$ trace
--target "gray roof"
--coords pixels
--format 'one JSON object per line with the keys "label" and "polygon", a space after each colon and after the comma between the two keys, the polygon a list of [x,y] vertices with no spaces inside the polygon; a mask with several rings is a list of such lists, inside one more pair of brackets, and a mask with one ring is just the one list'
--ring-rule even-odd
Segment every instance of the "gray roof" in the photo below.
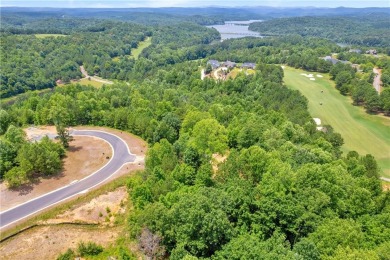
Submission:
{"label": "gray roof", "polygon": [[206,63],[209,64],[214,68],[216,68],[220,66],[220,65],[219,61],[215,60],[210,60]]}
{"label": "gray roof", "polygon": [[223,63],[223,66],[230,67],[232,67],[236,66],[236,63],[231,61],[227,61]]}
{"label": "gray roof", "polygon": [[332,62],[333,65],[337,64],[339,61],[338,59],[335,59],[330,56],[327,56],[323,58],[325,61],[328,61]]}
{"label": "gray roof", "polygon": [[254,68],[255,68],[256,64],[254,63],[246,62],[244,63],[243,63],[241,67]]}
{"label": "gray roof", "polygon": [[350,49],[349,52],[359,53],[363,52],[359,49]]}

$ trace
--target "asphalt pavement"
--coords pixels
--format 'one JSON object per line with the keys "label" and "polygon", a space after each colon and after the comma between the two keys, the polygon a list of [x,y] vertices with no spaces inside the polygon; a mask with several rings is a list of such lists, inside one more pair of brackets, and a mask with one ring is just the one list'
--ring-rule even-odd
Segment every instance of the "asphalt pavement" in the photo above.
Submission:
{"label": "asphalt pavement", "polygon": [[109,158],[109,162],[97,171],[85,178],[61,188],[48,193],[36,198],[23,203],[13,208],[0,212],[0,229],[27,217],[53,205],[65,200],[78,194],[87,192],[90,189],[101,183],[111,176],[117,171],[126,163],[135,161],[136,156],[130,153],[130,151],[127,145],[122,139],[115,135],[103,131],[87,130],[75,130],[70,134],[77,136],[91,136],[100,138],[108,142],[113,149],[112,158]]}

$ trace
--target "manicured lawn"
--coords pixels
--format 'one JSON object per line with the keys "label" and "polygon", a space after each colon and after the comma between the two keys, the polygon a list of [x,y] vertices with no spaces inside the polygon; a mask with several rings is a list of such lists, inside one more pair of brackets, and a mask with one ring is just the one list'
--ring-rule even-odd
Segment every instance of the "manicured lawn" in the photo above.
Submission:
{"label": "manicured lawn", "polygon": [[322,125],[330,124],[336,131],[341,134],[344,140],[343,152],[354,150],[362,154],[372,154],[377,160],[383,171],[382,175],[386,177],[390,177],[390,118],[379,115],[370,115],[365,112],[363,108],[352,105],[349,97],[342,96],[335,87],[334,83],[329,79],[329,75],[323,73],[323,78],[318,78],[316,75],[321,73],[314,73],[315,81],[299,74],[304,73],[308,74],[312,73],[287,67],[284,71],[285,76],[284,81],[288,88],[299,90],[309,101],[309,110],[312,116],[322,120]]}
{"label": "manicured lawn", "polygon": [[252,69],[245,69],[237,68],[238,67],[234,68],[228,75],[227,78],[232,78],[232,79],[236,78],[238,74],[242,72],[245,73],[247,74],[245,75],[252,75],[256,72]]}
{"label": "manicured lawn", "polygon": [[81,85],[90,85],[94,87],[99,88],[103,86],[105,84],[97,81],[95,81],[92,79],[90,80],[86,78],[83,78],[76,83],[79,83]]}
{"label": "manicured lawn", "polygon": [[59,34],[35,34],[36,37],[39,38],[55,37],[62,37],[67,35]]}

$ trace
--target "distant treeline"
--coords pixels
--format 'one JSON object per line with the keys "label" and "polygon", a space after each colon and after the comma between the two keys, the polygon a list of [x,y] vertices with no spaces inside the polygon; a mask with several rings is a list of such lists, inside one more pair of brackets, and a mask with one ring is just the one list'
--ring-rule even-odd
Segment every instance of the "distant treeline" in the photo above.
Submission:
{"label": "distant treeline", "polygon": [[390,40],[390,21],[388,13],[377,13],[369,15],[365,15],[354,17],[313,17],[315,16],[285,18],[275,19],[263,22],[252,23],[248,29],[259,32],[263,35],[277,35],[298,34],[302,36],[311,36],[329,39],[335,42],[359,45],[370,46],[388,47]]}

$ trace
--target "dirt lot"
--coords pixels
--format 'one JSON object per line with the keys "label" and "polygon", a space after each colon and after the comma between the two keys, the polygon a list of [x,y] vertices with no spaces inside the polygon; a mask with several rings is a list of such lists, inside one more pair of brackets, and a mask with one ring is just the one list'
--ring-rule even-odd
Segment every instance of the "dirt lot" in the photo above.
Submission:
{"label": "dirt lot", "polygon": [[[73,181],[82,179],[100,168],[109,161],[105,158],[113,153],[108,143],[100,139],[92,137],[77,137],[70,143],[70,147],[64,160],[64,166],[61,172],[49,178],[41,178],[34,183],[22,187],[14,190],[9,190],[3,182],[0,186],[0,199],[1,211],[5,210],[24,202],[66,185]],[[147,144],[141,139],[128,133],[123,132],[107,128],[99,127],[76,127],[76,129],[94,129],[109,132],[117,135],[123,139],[128,145],[131,152],[137,156],[136,162],[122,167],[111,179],[125,174],[131,171],[144,168],[144,158],[147,148]],[[29,139],[35,139],[43,135],[53,136],[56,131],[53,126],[36,128],[32,127],[25,130]]]}
{"label": "dirt lot", "polygon": [[[59,254],[64,252],[69,248],[75,249],[80,241],[86,242],[91,241],[106,247],[115,242],[118,237],[123,231],[123,227],[113,225],[116,218],[124,214],[126,209],[128,194],[125,188],[121,187],[114,191],[99,196],[88,202],[75,206],[71,209],[53,219],[47,221],[40,226],[31,229],[21,233],[5,241],[0,244],[0,254],[2,259],[55,259]],[[83,225],[65,224],[64,223],[85,223],[99,224],[91,226]]]}
{"label": "dirt lot", "polygon": [[111,226],[114,224],[115,218],[117,214],[124,214],[125,206],[127,204],[128,194],[124,186],[114,191],[100,196],[80,206],[77,206],[59,215],[54,218],[44,223],[47,224],[54,224],[71,222],[84,223],[95,224],[99,224],[107,226]]}

